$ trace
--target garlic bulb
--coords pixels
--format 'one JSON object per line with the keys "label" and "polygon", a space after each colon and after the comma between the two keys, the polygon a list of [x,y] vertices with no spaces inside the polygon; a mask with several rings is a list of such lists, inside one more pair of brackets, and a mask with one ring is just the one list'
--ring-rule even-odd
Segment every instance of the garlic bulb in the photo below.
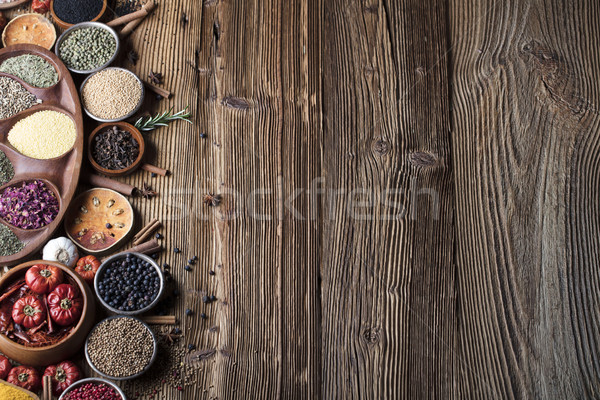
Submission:
{"label": "garlic bulb", "polygon": [[69,267],[73,267],[76,263],[78,259],[78,253],[77,248],[71,240],[65,237],[59,237],[48,242],[43,249],[43,260],[50,261],[57,261]]}

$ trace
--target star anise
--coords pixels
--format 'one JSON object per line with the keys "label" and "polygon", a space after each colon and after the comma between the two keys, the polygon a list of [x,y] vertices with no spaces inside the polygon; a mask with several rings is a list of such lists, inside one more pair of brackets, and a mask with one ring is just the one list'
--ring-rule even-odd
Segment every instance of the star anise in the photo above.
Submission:
{"label": "star anise", "polygon": [[163,77],[162,73],[154,72],[151,70],[148,76],[151,82],[158,85],[159,83],[160,85],[163,81]]}
{"label": "star anise", "polygon": [[203,202],[204,204],[209,206],[211,207],[215,207],[219,205],[220,204],[222,200],[222,196],[218,194],[207,193],[209,194],[204,195]]}
{"label": "star anise", "polygon": [[134,65],[136,65],[138,60],[139,60],[139,56],[135,50],[130,50],[127,56],[127,57],[129,61],[130,62]]}
{"label": "star anise", "polygon": [[141,190],[139,190],[142,197],[146,198],[144,199],[149,199],[156,196],[157,194],[157,192],[152,189],[148,184],[144,182]]}
{"label": "star anise", "polygon": [[173,329],[169,331],[165,333],[166,332],[161,332],[160,335],[163,338],[171,343],[171,344],[181,337],[181,334],[177,334],[174,329]]}

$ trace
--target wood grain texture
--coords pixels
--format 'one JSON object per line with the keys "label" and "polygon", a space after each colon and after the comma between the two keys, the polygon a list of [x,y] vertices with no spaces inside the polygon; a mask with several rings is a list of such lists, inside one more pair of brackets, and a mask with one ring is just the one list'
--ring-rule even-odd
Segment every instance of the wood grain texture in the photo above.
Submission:
{"label": "wood grain texture", "polygon": [[528,1],[509,2],[450,0],[451,35],[453,50],[453,155],[455,169],[458,305],[459,315],[458,334],[461,360],[459,383],[460,398],[596,398],[600,397],[598,278],[597,270],[598,228],[598,119],[599,61],[597,43],[600,7],[594,2]]}
{"label": "wood grain texture", "polygon": [[454,391],[453,375],[455,336],[452,206],[453,192],[451,165],[447,52],[446,3],[413,1],[329,1],[324,3],[323,60],[324,175],[331,194],[323,221],[322,285],[323,393],[325,398],[394,398],[449,397]]}

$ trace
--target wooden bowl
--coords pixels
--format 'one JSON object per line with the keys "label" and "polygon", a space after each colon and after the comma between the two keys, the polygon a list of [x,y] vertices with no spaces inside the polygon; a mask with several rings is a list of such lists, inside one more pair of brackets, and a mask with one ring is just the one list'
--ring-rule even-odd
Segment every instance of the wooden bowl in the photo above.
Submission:
{"label": "wooden bowl", "polygon": [[[129,201],[121,194],[109,189],[101,188],[94,188],[82,193],[74,200],[65,217],[64,227],[68,237],[80,248],[86,253],[96,255],[102,255],[114,250],[127,241],[134,225],[134,211]],[[116,216],[112,212],[121,208],[124,212]],[[94,197],[98,199],[98,204],[96,207],[93,201]],[[115,201],[111,207],[107,207],[110,200]],[[85,214],[80,210],[83,205],[86,209]],[[110,228],[106,227],[107,222],[111,224]],[[122,226],[118,226],[119,222]]]}
{"label": "wooden bowl", "polygon": [[[41,15],[36,13],[30,13],[17,16],[7,24],[2,34],[2,42],[5,47],[21,44],[27,44],[38,45],[50,51],[56,41],[57,36],[55,27],[48,19]],[[36,35],[32,30],[35,25],[39,29],[44,28],[46,32],[40,32]],[[23,30],[23,26],[27,26],[27,30]]]}
{"label": "wooden bowl", "polygon": [[57,363],[69,358],[80,350],[85,342],[86,338],[94,323],[95,317],[95,300],[90,288],[84,280],[72,270],[60,263],[40,260],[36,260],[21,264],[13,268],[0,279],[0,293],[5,288],[16,280],[23,277],[27,269],[33,265],[38,264],[51,265],[59,268],[76,282],[84,301],[83,311],[78,323],[74,330],[65,338],[60,342],[50,346],[37,348],[27,347],[13,341],[4,335],[0,333],[0,351],[8,357],[22,364],[34,366],[44,366]]}
{"label": "wooden bowl", "polygon": [[4,3],[0,4],[0,10],[2,10],[14,8],[23,4],[31,0],[16,0],[8,3]]}
{"label": "wooden bowl", "polygon": [[[95,170],[105,175],[112,177],[124,176],[132,173],[141,165],[145,151],[145,143],[144,138],[140,131],[131,124],[124,122],[116,122],[112,123],[104,123],[97,127],[90,135],[88,139],[88,145],[87,154],[89,162]],[[139,154],[136,160],[127,168],[119,170],[111,170],[101,167],[94,159],[92,155],[92,146],[95,136],[99,133],[114,126],[116,126],[125,131],[129,132],[139,144]]]}
{"label": "wooden bowl", "polygon": [[39,397],[35,394],[25,389],[1,379],[0,380],[1,383],[11,387],[20,391],[26,394],[31,397],[31,399],[35,400],[39,400]]}
{"label": "wooden bowl", "polygon": [[[69,23],[62,20],[57,16],[54,10],[54,0],[52,0],[50,5],[50,9],[51,15],[54,21],[59,27],[63,29],[67,29],[73,26],[74,24]],[[95,22],[101,19],[106,11],[107,7],[107,0],[103,0],[103,6],[100,12],[95,18],[90,21],[81,21],[84,22]]]}
{"label": "wooden bowl", "polygon": [[[60,208],[58,215],[51,223],[40,229],[34,230],[22,230],[0,221],[16,234],[18,238],[26,244],[25,248],[18,253],[0,258],[0,266],[14,265],[25,260],[42,247],[60,226],[68,206],[73,198],[78,181],[83,157],[84,135],[82,112],[77,91],[69,72],[56,55],[38,46],[22,44],[13,46],[0,50],[0,63],[11,57],[26,54],[34,54],[43,58],[56,68],[60,79],[57,84],[48,88],[36,88],[29,85],[17,78],[6,74],[0,76],[9,76],[19,82],[29,91],[44,102],[9,118],[0,120],[0,148],[6,155],[13,165],[15,172],[13,179],[0,187],[0,193],[7,187],[19,182],[37,179],[51,183],[58,193]],[[19,153],[8,141],[7,137],[10,130],[16,122],[34,113],[43,110],[51,110],[61,112],[73,119],[76,129],[76,139],[73,148],[57,158],[42,160],[27,157]]]}

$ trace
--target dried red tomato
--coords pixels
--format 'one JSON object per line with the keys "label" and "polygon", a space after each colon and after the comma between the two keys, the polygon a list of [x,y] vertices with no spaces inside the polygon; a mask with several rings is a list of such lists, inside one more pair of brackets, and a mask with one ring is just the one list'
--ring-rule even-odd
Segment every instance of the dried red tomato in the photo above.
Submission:
{"label": "dried red tomato", "polygon": [[41,385],[41,379],[37,370],[31,367],[23,366],[18,366],[11,369],[8,376],[7,381],[13,384],[30,391],[36,392],[40,389]]}
{"label": "dried red tomato", "polygon": [[27,296],[17,300],[13,306],[12,313],[13,321],[27,329],[29,329],[39,325],[45,320],[46,316],[45,308],[42,302],[36,296]]}
{"label": "dried red tomato", "polygon": [[47,299],[50,315],[53,321],[62,326],[68,326],[78,321],[83,309],[83,301],[78,290],[70,284],[62,284],[49,294]]}
{"label": "dried red tomato", "polygon": [[9,360],[4,356],[0,355],[0,379],[1,379],[5,380],[7,377],[9,373],[12,368],[12,366]]}
{"label": "dried red tomato", "polygon": [[69,386],[77,381],[81,378],[81,373],[78,367],[70,361],[64,361],[56,365],[48,366],[42,376],[51,376],[52,380],[52,390],[54,395],[58,396]]}
{"label": "dried red tomato", "polygon": [[44,14],[49,11],[50,5],[50,0],[33,0],[32,5],[32,10],[37,13]]}
{"label": "dried red tomato", "polygon": [[29,288],[36,293],[41,294],[49,293],[50,292],[63,282],[63,274],[61,269],[55,266],[48,265],[36,264],[28,269],[25,276],[26,283]]}
{"label": "dried red tomato", "polygon": [[83,257],[78,260],[75,270],[90,286],[93,286],[94,278],[101,263],[94,255],[88,255],[90,256]]}

